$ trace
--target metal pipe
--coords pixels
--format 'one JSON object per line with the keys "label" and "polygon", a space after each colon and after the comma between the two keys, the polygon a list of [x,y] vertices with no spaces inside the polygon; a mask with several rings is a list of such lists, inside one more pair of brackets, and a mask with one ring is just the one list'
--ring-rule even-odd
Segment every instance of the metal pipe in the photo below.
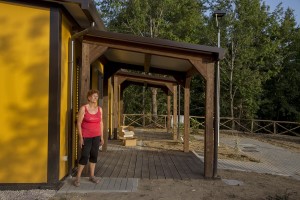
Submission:
{"label": "metal pipe", "polygon": [[181,115],[180,110],[180,83],[178,86],[178,120],[177,118],[178,122],[177,125],[178,123],[178,127],[177,140],[179,140],[180,130],[180,113]]}

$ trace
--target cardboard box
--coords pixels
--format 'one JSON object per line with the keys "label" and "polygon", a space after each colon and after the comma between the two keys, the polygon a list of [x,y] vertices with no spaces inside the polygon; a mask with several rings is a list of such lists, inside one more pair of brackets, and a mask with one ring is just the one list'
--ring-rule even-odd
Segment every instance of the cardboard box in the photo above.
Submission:
{"label": "cardboard box", "polygon": [[124,146],[136,146],[137,143],[137,139],[135,138],[125,138],[123,141]]}

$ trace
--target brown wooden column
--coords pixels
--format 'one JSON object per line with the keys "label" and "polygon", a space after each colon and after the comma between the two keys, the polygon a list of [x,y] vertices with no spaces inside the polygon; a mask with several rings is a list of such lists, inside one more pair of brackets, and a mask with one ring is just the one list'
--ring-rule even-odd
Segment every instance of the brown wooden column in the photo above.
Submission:
{"label": "brown wooden column", "polygon": [[214,117],[214,69],[214,63],[207,63],[206,65],[207,69],[206,90],[206,95],[205,102],[206,100],[205,113],[205,144],[204,159],[205,163],[204,164],[204,176],[207,178],[213,178],[213,174],[214,144],[214,131],[213,127]]}
{"label": "brown wooden column", "polygon": [[169,133],[171,129],[171,93],[169,90],[167,93],[167,132]]}
{"label": "brown wooden column", "polygon": [[108,132],[109,114],[108,95],[108,80],[106,77],[103,81],[103,102],[102,111],[103,111],[102,115],[103,119],[103,132],[104,144],[102,148],[102,151],[106,152],[107,151],[108,137]]}
{"label": "brown wooden column", "polygon": [[85,104],[86,102],[87,104],[87,100],[86,96],[88,91],[90,87],[90,69],[89,52],[89,44],[85,43],[82,43],[82,65],[81,72],[80,89],[80,106]]}
{"label": "brown wooden column", "polygon": [[114,101],[113,106],[113,131],[114,139],[117,139],[118,122],[118,99],[119,90],[118,77],[116,76],[114,76],[114,84],[113,82],[114,89],[113,94],[114,92],[113,99],[113,103]]}
{"label": "brown wooden column", "polygon": [[177,113],[177,87],[175,84],[173,87],[173,140],[176,140],[177,136],[177,116],[178,118]]}
{"label": "brown wooden column", "polygon": [[184,94],[184,148],[184,152],[189,152],[189,135],[190,122],[189,118],[190,104],[190,87],[191,77],[186,77],[185,81]]}

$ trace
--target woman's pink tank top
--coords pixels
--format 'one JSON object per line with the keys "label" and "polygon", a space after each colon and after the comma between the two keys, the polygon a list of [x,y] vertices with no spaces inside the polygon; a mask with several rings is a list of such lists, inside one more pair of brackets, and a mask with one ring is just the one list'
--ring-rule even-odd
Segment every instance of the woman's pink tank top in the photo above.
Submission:
{"label": "woman's pink tank top", "polygon": [[82,134],[84,138],[89,138],[93,137],[100,136],[100,124],[102,119],[101,118],[101,112],[99,106],[98,108],[98,112],[95,114],[90,114],[85,105],[85,113],[81,126],[82,130]]}

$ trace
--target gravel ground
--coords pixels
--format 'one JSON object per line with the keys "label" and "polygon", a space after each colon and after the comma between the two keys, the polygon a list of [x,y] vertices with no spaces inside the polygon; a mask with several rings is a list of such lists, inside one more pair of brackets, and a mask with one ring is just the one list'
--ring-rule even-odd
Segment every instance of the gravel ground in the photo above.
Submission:
{"label": "gravel ground", "polygon": [[56,194],[56,190],[43,190],[37,189],[35,190],[28,190],[10,191],[11,190],[0,191],[0,200],[47,200],[51,198]]}

